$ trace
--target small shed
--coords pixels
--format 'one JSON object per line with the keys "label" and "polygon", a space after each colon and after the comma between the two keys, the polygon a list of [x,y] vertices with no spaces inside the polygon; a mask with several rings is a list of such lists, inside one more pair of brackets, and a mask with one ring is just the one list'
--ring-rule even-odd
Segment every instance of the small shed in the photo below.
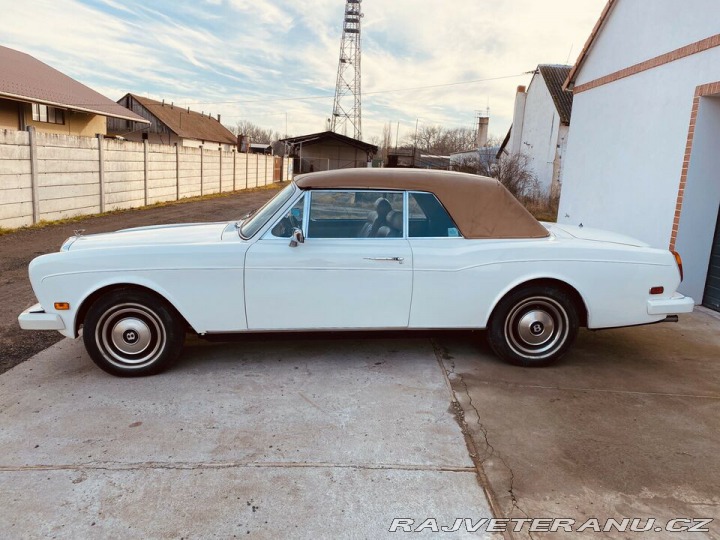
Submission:
{"label": "small shed", "polygon": [[378,150],[378,146],[329,131],[284,139],[280,142],[285,144],[288,149],[288,154],[292,157],[294,162],[293,169],[296,174],[326,170],[367,167]]}

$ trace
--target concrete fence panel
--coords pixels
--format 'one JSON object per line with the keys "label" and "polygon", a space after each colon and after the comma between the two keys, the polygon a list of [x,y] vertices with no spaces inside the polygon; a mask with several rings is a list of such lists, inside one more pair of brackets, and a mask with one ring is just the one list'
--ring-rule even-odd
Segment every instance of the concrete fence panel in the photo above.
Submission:
{"label": "concrete fence panel", "polygon": [[35,167],[33,177],[36,189],[37,221],[52,220],[86,214],[100,212],[99,183],[99,139],[56,134],[41,134],[35,133],[34,140]]}
{"label": "concrete fence panel", "polygon": [[201,174],[201,154],[200,149],[183,147],[178,147],[179,155],[179,198],[198,196],[201,194],[202,175]]}
{"label": "concrete fence panel", "polygon": [[15,228],[43,221],[107,211],[132,208],[150,204],[221,192],[227,192],[268,185],[273,182],[273,157],[212,149],[150,144],[111,139],[39,133],[30,127],[27,131],[0,130],[0,227]]}
{"label": "concrete fence panel", "polygon": [[32,221],[33,209],[29,133],[23,132],[0,130],[0,227],[17,227],[25,225]]}
{"label": "concrete fence panel", "polygon": [[144,205],[144,147],[142,143],[105,139],[103,143],[104,187],[104,207],[107,211],[138,207]]}
{"label": "concrete fence panel", "polygon": [[211,150],[207,150],[203,148],[202,150],[203,156],[203,195],[218,193],[220,190],[220,172],[219,151]]}
{"label": "concrete fence panel", "polygon": [[221,192],[235,191],[235,179],[235,158],[238,152],[230,152],[220,151],[221,175]]}

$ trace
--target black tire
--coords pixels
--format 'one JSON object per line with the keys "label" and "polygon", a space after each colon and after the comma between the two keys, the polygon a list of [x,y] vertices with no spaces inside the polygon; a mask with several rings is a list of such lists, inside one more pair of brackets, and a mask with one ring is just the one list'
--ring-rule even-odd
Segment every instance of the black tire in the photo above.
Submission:
{"label": "black tire", "polygon": [[512,364],[527,367],[539,367],[549,365],[565,354],[576,338],[579,326],[579,318],[576,306],[570,294],[560,288],[539,285],[523,287],[511,292],[498,303],[490,319],[487,335],[490,346],[499,357]]}
{"label": "black tire", "polygon": [[83,340],[87,351],[96,365],[112,375],[123,377],[145,376],[156,374],[168,368],[177,360],[183,347],[185,336],[185,328],[184,321],[170,305],[160,297],[144,291],[128,289],[120,289],[109,293],[99,298],[92,304],[85,317],[83,329]]}

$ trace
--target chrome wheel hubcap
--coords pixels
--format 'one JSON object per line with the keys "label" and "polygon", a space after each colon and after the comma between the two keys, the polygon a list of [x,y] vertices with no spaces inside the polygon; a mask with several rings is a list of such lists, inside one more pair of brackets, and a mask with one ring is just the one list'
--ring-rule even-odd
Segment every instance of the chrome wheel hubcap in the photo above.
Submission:
{"label": "chrome wheel hubcap", "polygon": [[133,317],[130,317],[119,320],[113,327],[111,333],[112,345],[125,354],[138,354],[145,350],[150,344],[152,336],[149,326],[141,319]]}
{"label": "chrome wheel hubcap", "polygon": [[569,321],[567,313],[560,303],[548,297],[530,297],[519,302],[510,312],[505,321],[505,332],[510,348],[517,354],[527,358],[542,359],[554,354],[565,342],[569,333]]}
{"label": "chrome wheel hubcap", "polygon": [[100,319],[96,328],[96,342],[106,359],[111,363],[119,367],[141,367],[149,364],[156,360],[163,351],[166,341],[166,335],[164,326],[156,313],[142,304],[126,303],[111,307],[107,310]]}

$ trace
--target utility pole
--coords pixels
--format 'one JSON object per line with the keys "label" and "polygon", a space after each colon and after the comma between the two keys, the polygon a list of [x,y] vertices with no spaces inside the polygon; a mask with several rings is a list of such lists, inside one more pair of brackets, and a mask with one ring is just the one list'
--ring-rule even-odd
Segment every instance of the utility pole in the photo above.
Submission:
{"label": "utility pole", "polygon": [[361,99],[361,19],[363,15],[361,11],[361,0],[346,0],[345,11],[343,17],[343,29],[341,41],[332,117],[330,130],[339,133],[353,137],[358,140],[362,140]]}

